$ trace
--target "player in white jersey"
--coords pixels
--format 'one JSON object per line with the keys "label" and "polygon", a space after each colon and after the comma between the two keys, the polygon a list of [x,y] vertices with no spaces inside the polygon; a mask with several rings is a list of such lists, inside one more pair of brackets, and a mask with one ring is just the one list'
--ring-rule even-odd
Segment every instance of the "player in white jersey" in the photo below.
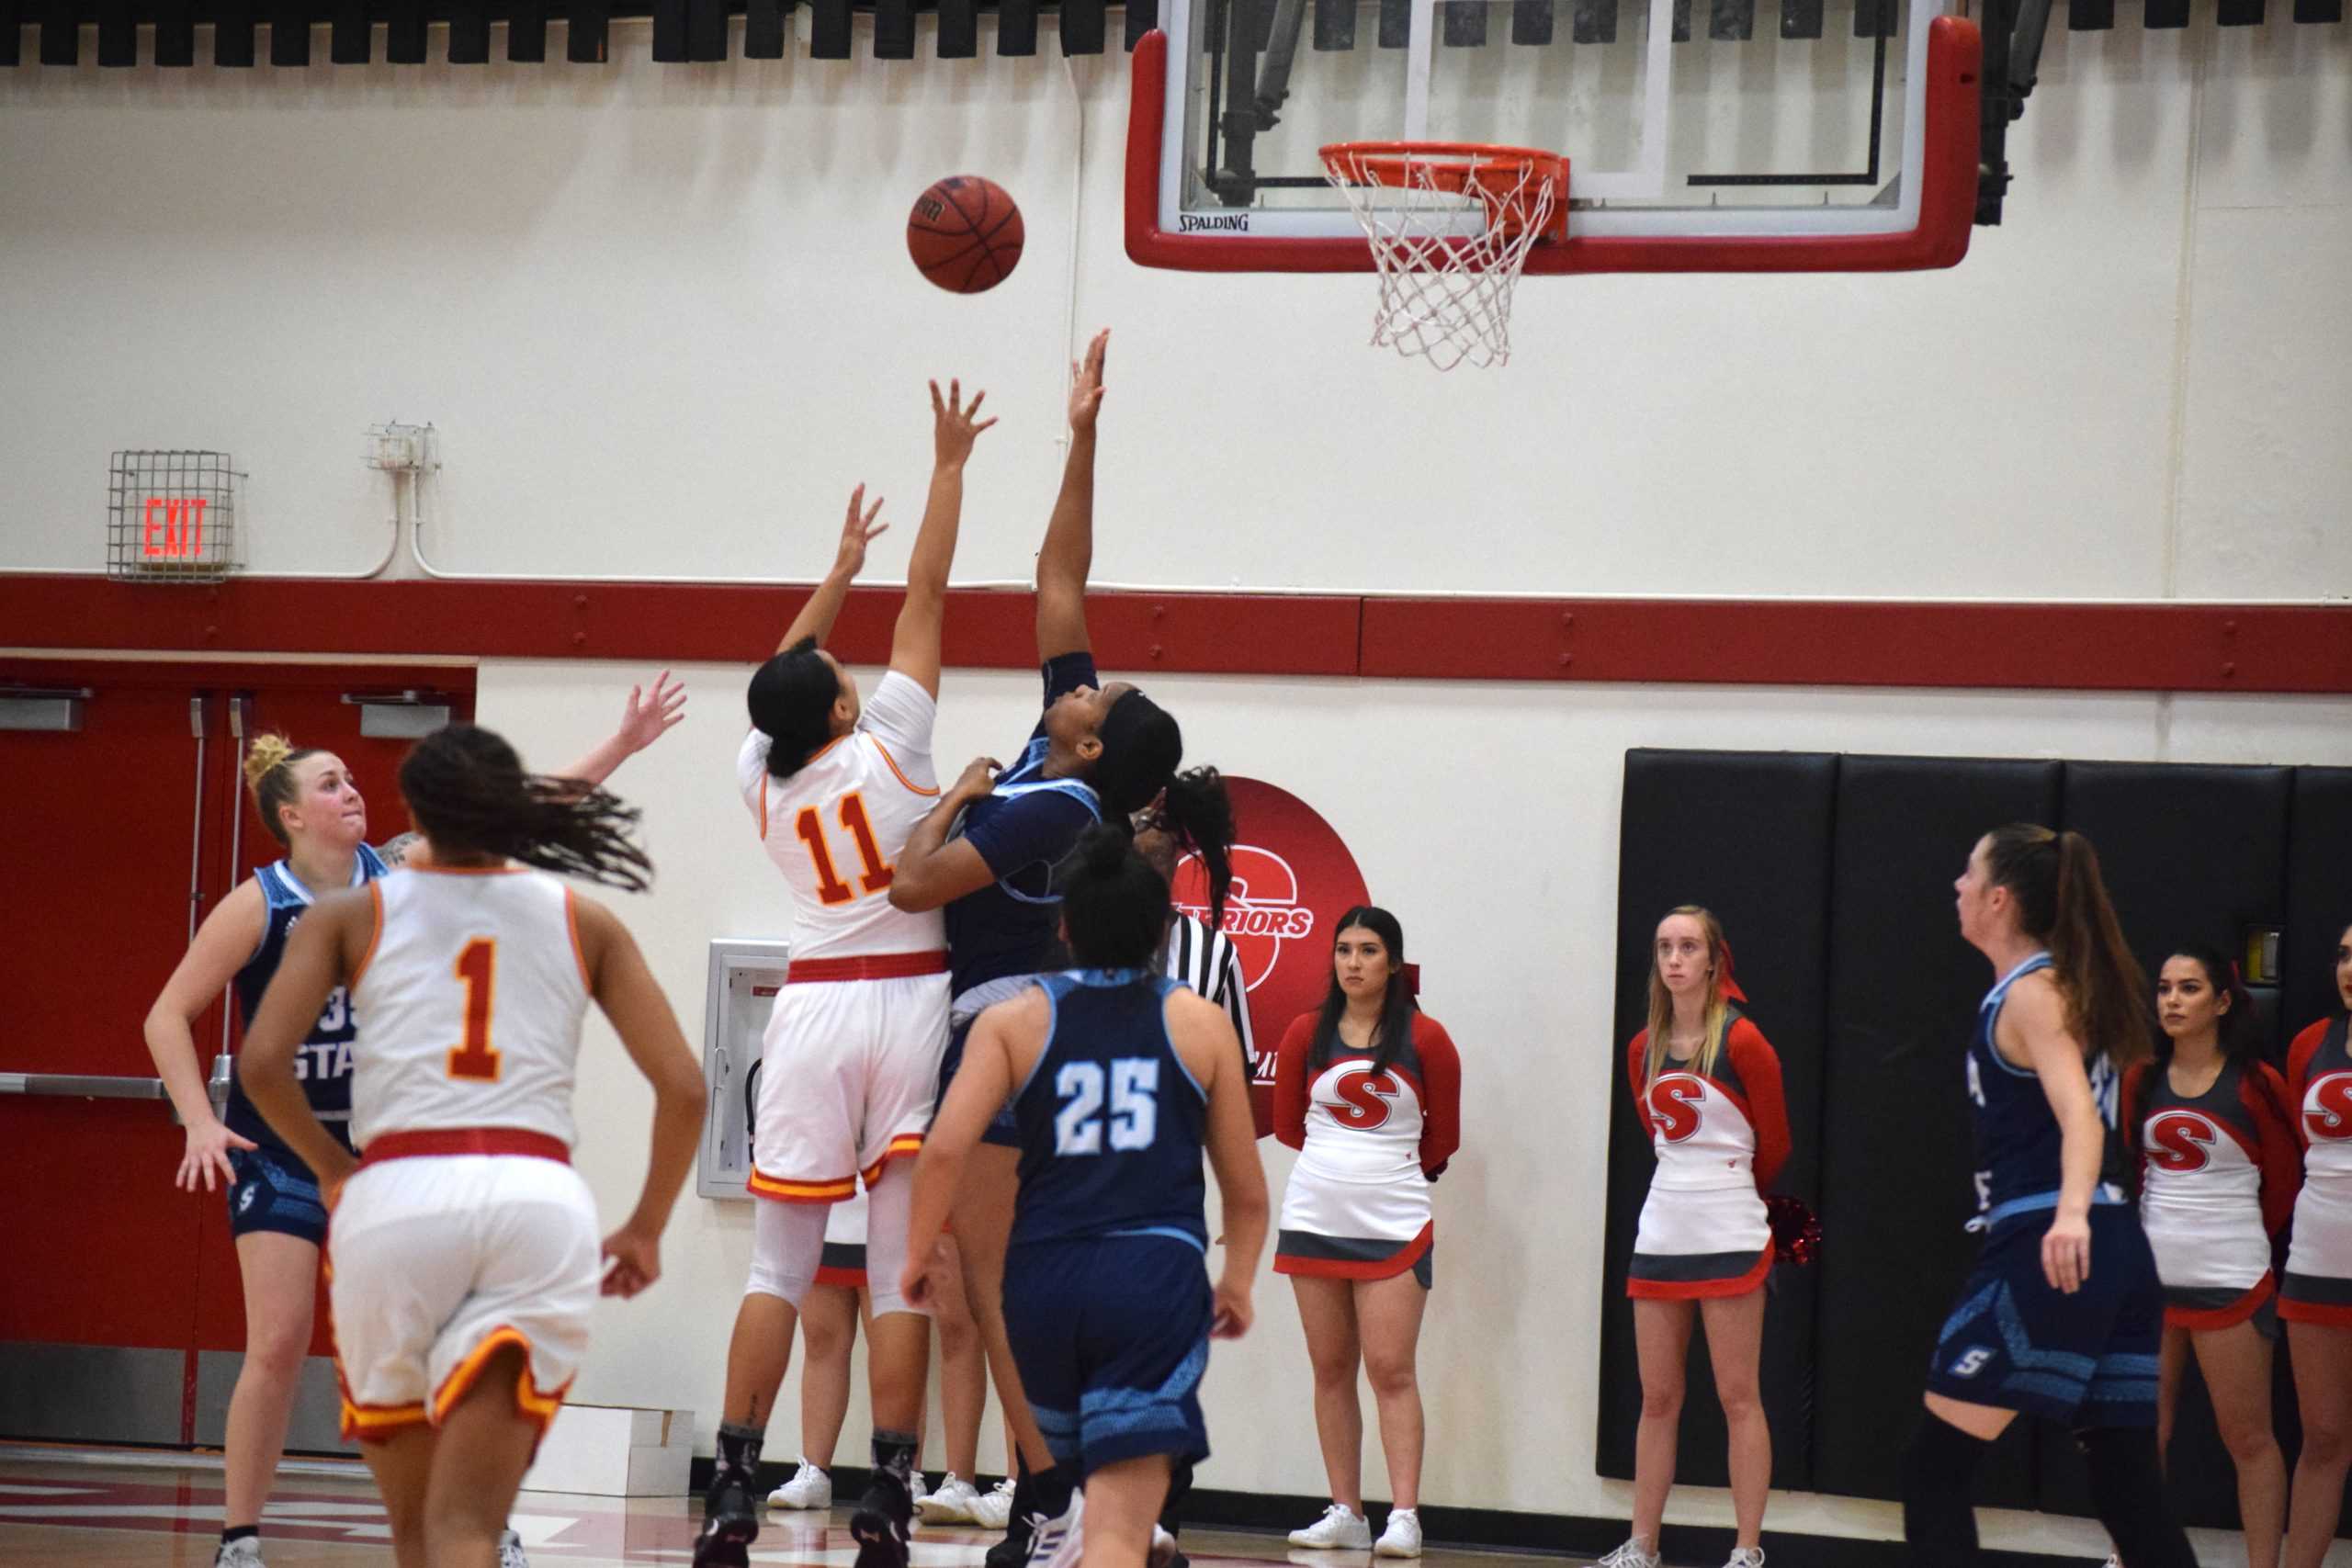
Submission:
{"label": "player in white jersey", "polygon": [[[512,748],[490,731],[457,725],[424,739],[401,764],[400,786],[424,840],[401,874],[322,898],[295,931],[238,1059],[243,1089],[274,1132],[316,1171],[334,1218],[329,1242],[331,1292],[345,1435],[359,1440],[383,1495],[401,1568],[492,1568],[508,1507],[585,1351],[589,1316],[600,1290],[632,1296],[659,1276],[658,1239],[695,1155],[704,1081],[666,1001],[626,930],[602,905],[575,897],[548,869],[639,890],[650,866],[624,832],[637,815],[604,793],[525,773]],[[593,997],[657,1096],[649,1175],[632,1216],[598,1247],[594,1201],[569,1162],[580,1022]],[[356,1160],[315,1116],[294,1073],[294,1055],[331,988],[342,985],[368,1021],[354,1047],[353,1133],[365,1156]]]}
{"label": "player in white jersey", "polygon": [[939,799],[932,756],[945,592],[959,526],[964,468],[978,434],[996,422],[977,418],[984,392],[964,404],[958,382],[944,397],[933,383],[935,463],[885,674],[868,699],[824,645],[872,538],[883,531],[860,486],[852,496],[836,561],[749,685],[752,728],[738,759],[738,784],[768,854],[783,875],[792,902],[791,965],[764,1033],[749,1189],[757,1198],[752,1264],[729,1346],[718,1459],[694,1560],[700,1568],[742,1568],[759,1527],[754,1504],[760,1447],[788,1359],[797,1309],[820,1269],[828,1209],[865,1185],[869,1194],[867,1248],[873,1322],[867,1338],[873,1480],[851,1525],[865,1561],[904,1563],[912,1509],[910,1483],[928,1369],[930,1323],[897,1292],[906,1256],[911,1156],[930,1120],[948,1021],[948,952],[941,913],[900,911],[888,898],[894,865],[910,832]]}

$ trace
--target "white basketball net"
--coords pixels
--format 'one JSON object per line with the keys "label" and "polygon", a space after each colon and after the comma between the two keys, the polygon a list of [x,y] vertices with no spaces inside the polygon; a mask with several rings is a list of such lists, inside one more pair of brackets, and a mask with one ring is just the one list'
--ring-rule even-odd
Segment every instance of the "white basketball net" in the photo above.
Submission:
{"label": "white basketball net", "polygon": [[[1504,366],[1510,358],[1509,321],[1514,292],[1528,255],[1554,216],[1556,183],[1535,161],[1509,162],[1464,152],[1362,151],[1336,145],[1323,150],[1327,173],[1366,232],[1381,284],[1371,344],[1395,347],[1404,357],[1424,357],[1442,371],[1466,362],[1479,367]],[[1464,214],[1482,214],[1483,223],[1464,223]]]}

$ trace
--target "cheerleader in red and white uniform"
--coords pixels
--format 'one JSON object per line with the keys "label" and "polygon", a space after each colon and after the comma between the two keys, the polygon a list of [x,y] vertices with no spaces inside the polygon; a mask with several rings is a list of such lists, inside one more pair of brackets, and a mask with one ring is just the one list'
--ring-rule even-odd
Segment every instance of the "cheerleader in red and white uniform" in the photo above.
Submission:
{"label": "cheerleader in red and white uniform", "polygon": [[[1384,1557],[1420,1556],[1418,1495],[1424,1431],[1416,1366],[1417,1343],[1433,1270],[1430,1184],[1459,1146],[1459,1055],[1443,1028],[1419,1011],[1405,965],[1401,927],[1385,909],[1359,906],[1341,916],[1335,937],[1333,982],[1319,1010],[1294,1020],[1277,1052],[1273,1128],[1281,1142],[1301,1152],[1283,1195],[1274,1268],[1292,1276],[1313,1366],[1317,1427],[1333,1500],[1321,1519],[1289,1535],[1293,1546],[1374,1551]],[[1377,1544],[1363,1516],[1361,1484],[1362,1421],[1356,1384],[1360,1364],[1374,1393],[1393,1505]]]}
{"label": "cheerleader in red and white uniform", "polygon": [[2352,1467],[2352,927],[2345,929],[2335,954],[2335,979],[2345,1010],[2298,1033],[2289,1049],[2287,1084],[2304,1152],[2304,1183],[2294,1211],[2291,1246],[2279,1295],[2278,1314],[2288,1321],[2290,1350],[2301,1418],[2303,1445],[2295,1472],[2286,1553],[2287,1568],[2319,1568],[2337,1527],[2347,1469]]}
{"label": "cheerleader in red and white uniform", "polygon": [[1707,909],[1683,905],[1663,918],[1655,936],[1649,989],[1649,1023],[1628,1045],[1629,1084],[1659,1162],[1640,1217],[1626,1292],[1633,1299],[1644,1405],[1637,1433],[1633,1538],[1601,1561],[1606,1568],[1657,1568],[1657,1537],[1674,1472],[1686,1364],[1694,1319],[1703,1319],[1720,1404],[1726,1418],[1737,1538],[1729,1568],[1761,1568],[1760,1527],[1770,1486],[1772,1447],[1758,1382],[1767,1278],[1775,1253],[1761,1189],[1776,1176],[1791,1148],[1778,1057],[1761,1032],[1745,1015],[1721,926]]}
{"label": "cheerleader in red and white uniform", "polygon": [[2190,945],[2166,958],[2155,992],[2163,1038],[2153,1059],[2130,1068],[2123,1080],[2121,1126],[2141,1159],[2143,1221],[2166,1301],[2158,1383],[2158,1448],[2168,1452],[2185,1364],[2192,1347],[2213,1404],[2218,1430],[2234,1462],[2249,1568],[2276,1568],[2285,1519],[2287,1476],[2272,1424],[2273,1238],[2284,1231],[2301,1179],[2301,1154],[2288,1119],[2285,1083],[2260,1056],[2252,1002],[2229,961],[2214,949]]}

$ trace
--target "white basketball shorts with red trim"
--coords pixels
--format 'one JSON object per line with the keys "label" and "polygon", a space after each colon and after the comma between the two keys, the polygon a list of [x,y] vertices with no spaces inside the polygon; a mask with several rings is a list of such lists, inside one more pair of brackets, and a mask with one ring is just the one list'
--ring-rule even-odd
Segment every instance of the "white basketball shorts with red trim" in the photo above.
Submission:
{"label": "white basketball shorts with red trim", "polygon": [[852,1197],[861,1176],[870,1187],[888,1159],[916,1155],[933,1111],[940,1062],[948,1032],[949,977],[944,972],[903,977],[788,984],[778,994],[763,1042],[749,1190],[756,1196],[785,1201],[831,1203]]}
{"label": "white basketball shorts with red trim", "polygon": [[365,1167],[345,1184],[330,1227],[331,1300],[345,1438],[378,1441],[405,1427],[441,1420],[474,1385],[493,1352],[508,1344],[523,1348],[527,1364],[512,1393],[517,1411],[544,1429],[559,1407],[587,1348],[590,1317],[599,1295],[601,1250],[594,1203],[582,1179],[566,1162],[514,1155],[453,1155],[400,1158]]}

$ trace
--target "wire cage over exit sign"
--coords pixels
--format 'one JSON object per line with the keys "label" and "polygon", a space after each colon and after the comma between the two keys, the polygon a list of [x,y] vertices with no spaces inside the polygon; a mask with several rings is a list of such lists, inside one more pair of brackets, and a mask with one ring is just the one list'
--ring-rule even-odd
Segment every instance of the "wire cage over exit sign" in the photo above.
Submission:
{"label": "wire cage over exit sign", "polygon": [[107,576],[119,580],[200,582],[222,581],[242,566],[236,519],[238,482],[243,478],[226,453],[197,450],[117,450],[111,455],[108,483]]}

